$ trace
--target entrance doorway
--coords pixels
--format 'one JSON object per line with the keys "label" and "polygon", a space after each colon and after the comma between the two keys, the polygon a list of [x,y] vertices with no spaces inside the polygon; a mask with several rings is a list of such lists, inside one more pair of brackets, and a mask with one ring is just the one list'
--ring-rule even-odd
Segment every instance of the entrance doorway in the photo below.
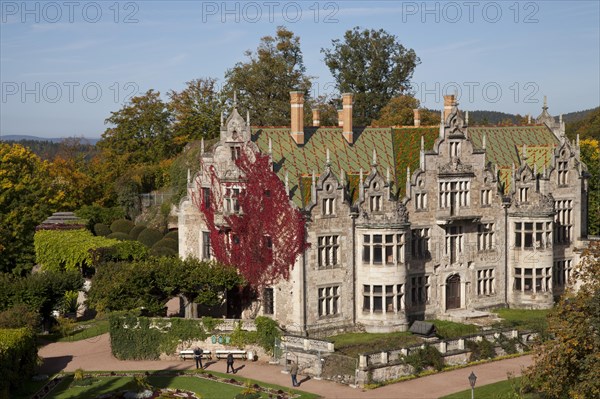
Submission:
{"label": "entrance doorway", "polygon": [[446,285],[446,308],[447,310],[460,308],[461,306],[460,277],[457,273],[447,278]]}

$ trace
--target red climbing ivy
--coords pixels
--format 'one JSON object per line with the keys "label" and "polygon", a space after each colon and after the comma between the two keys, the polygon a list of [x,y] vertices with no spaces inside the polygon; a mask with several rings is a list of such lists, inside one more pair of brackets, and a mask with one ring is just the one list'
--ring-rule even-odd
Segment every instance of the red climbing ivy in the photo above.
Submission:
{"label": "red climbing ivy", "polygon": [[[260,294],[263,288],[276,282],[282,278],[287,279],[296,259],[308,246],[306,242],[304,217],[298,209],[292,205],[283,183],[273,171],[269,156],[253,151],[248,147],[243,148],[235,162],[240,172],[240,179],[234,182],[220,178],[213,164],[203,164],[197,183],[198,191],[194,198],[194,202],[202,214],[209,230],[212,254],[218,261],[235,266],[250,286]],[[230,209],[236,198],[239,209],[238,213],[223,212],[227,205]],[[210,193],[206,199],[207,193],[201,189],[203,184],[202,179],[210,179]]]}

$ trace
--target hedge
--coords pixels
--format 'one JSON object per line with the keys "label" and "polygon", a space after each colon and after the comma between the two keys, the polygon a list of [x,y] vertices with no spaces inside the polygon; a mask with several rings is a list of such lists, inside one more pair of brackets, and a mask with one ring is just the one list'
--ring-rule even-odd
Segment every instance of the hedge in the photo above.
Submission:
{"label": "hedge", "polygon": [[174,239],[172,240],[178,241],[178,230],[174,230],[170,231],[163,237],[169,239]]}
{"label": "hedge", "polygon": [[168,319],[139,317],[130,313],[117,313],[110,316],[110,334],[112,353],[116,358],[124,360],[158,360],[161,353],[173,354],[181,341],[205,340],[209,335],[206,324],[215,324],[211,322],[205,324],[203,320],[174,318]]}
{"label": "hedge", "polygon": [[10,398],[10,392],[21,387],[30,380],[35,371],[38,359],[35,336],[32,330],[28,328],[21,328],[19,329],[0,329],[0,397],[5,398]]}

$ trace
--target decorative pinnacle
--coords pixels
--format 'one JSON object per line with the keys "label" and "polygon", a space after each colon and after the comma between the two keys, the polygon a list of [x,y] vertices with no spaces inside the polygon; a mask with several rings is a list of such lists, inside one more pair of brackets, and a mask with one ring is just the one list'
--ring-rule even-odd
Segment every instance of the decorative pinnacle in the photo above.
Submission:
{"label": "decorative pinnacle", "polygon": [[376,150],[374,147],[373,151],[372,162],[372,166],[377,166],[377,157]]}
{"label": "decorative pinnacle", "polygon": [[237,108],[237,92],[234,88],[233,108]]}
{"label": "decorative pinnacle", "polygon": [[363,185],[363,170],[364,169],[360,168],[360,187],[364,186]]}
{"label": "decorative pinnacle", "polygon": [[312,174],[312,185],[314,186],[316,185],[316,181],[315,172],[313,169]]}
{"label": "decorative pinnacle", "polygon": [[389,185],[390,182],[390,170],[388,166],[386,169],[386,180]]}
{"label": "decorative pinnacle", "polygon": [[246,119],[246,123],[249,128],[250,125],[250,117],[249,110],[247,110]]}
{"label": "decorative pinnacle", "polygon": [[482,148],[485,149],[486,149],[486,135],[484,132],[482,139]]}
{"label": "decorative pinnacle", "polygon": [[543,110],[547,110],[548,109],[547,102],[547,97],[545,94],[544,97]]}
{"label": "decorative pinnacle", "polygon": [[421,146],[420,148],[422,152],[424,149],[424,135],[422,135],[421,138]]}
{"label": "decorative pinnacle", "polygon": [[187,182],[188,184],[191,183],[191,171],[188,167],[187,172]]}
{"label": "decorative pinnacle", "polygon": [[343,187],[345,184],[345,173],[344,169],[341,169],[340,172],[340,183]]}
{"label": "decorative pinnacle", "polygon": [[223,127],[224,121],[224,115],[223,111],[221,111],[220,118],[220,123],[221,127]]}
{"label": "decorative pinnacle", "polygon": [[203,154],[205,150],[204,141],[204,137],[202,137],[201,140],[201,155]]}
{"label": "decorative pinnacle", "polygon": [[268,147],[268,151],[269,155],[272,155],[272,141],[270,137],[269,136]]}
{"label": "decorative pinnacle", "polygon": [[331,162],[330,157],[330,152],[328,148],[326,150],[326,166],[330,166]]}
{"label": "decorative pinnacle", "polygon": [[577,133],[576,138],[576,146],[579,147],[580,145],[580,138],[579,133]]}
{"label": "decorative pinnacle", "polygon": [[469,111],[466,111],[465,114],[465,121],[468,126],[469,120]]}
{"label": "decorative pinnacle", "polygon": [[289,178],[288,173],[286,170],[285,179],[285,186],[286,194],[289,195]]}

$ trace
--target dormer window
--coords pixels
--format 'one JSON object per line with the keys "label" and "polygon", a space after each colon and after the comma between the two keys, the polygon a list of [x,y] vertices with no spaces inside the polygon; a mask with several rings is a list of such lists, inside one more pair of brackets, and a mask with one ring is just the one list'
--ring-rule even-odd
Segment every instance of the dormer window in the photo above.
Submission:
{"label": "dormer window", "polygon": [[373,212],[381,212],[382,210],[382,195],[380,194],[378,195],[371,195],[370,198],[370,211]]}
{"label": "dormer window", "polygon": [[451,158],[460,156],[460,142],[456,141],[449,143],[449,155]]}
{"label": "dormer window", "polygon": [[528,201],[528,199],[529,187],[523,187],[519,188],[519,201],[523,203],[527,203]]}
{"label": "dormer window", "polygon": [[234,161],[240,158],[241,154],[241,147],[239,146],[233,146],[230,148],[231,152],[231,159]]}
{"label": "dormer window", "polygon": [[328,216],[334,215],[335,213],[335,198],[324,198],[322,204],[322,211],[323,215]]}
{"label": "dormer window", "polygon": [[560,186],[569,184],[568,183],[568,161],[559,161],[557,164],[558,173],[557,178],[558,176],[558,185]]}

